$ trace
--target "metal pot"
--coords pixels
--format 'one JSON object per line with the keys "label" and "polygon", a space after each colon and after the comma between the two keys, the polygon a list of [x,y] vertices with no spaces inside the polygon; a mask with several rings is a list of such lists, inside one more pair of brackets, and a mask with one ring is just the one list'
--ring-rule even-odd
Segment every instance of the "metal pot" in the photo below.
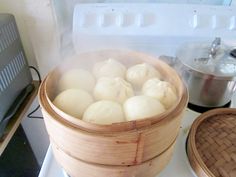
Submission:
{"label": "metal pot", "polygon": [[189,92],[189,102],[196,105],[206,107],[217,107],[222,106],[229,103],[236,89],[236,48],[221,45],[221,38],[216,38],[211,44],[203,43],[196,43],[186,44],[180,47],[180,48],[177,52],[176,57],[160,56],[160,58],[176,69],[182,77],[186,84],[188,88]]}

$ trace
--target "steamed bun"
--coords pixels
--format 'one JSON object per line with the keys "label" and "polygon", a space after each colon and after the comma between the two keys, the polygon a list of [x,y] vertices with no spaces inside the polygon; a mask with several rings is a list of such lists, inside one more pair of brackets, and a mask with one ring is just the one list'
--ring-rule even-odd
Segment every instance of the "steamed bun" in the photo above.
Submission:
{"label": "steamed bun", "polygon": [[53,104],[64,112],[70,115],[80,119],[88,106],[93,103],[93,99],[91,95],[85,91],[84,90],[76,89],[69,89],[62,92],[58,95],[56,97],[53,102]]}
{"label": "steamed bun", "polygon": [[128,121],[146,118],[150,117],[155,116],[164,112],[165,110],[164,106],[160,103],[157,99],[143,95],[139,96],[135,96],[128,99],[123,105],[125,114]]}
{"label": "steamed bun", "polygon": [[134,96],[134,92],[132,87],[130,83],[129,83],[123,79],[118,77],[114,78],[103,77],[98,80],[94,89],[94,97],[98,100],[109,100],[116,101],[120,103],[122,103],[127,99],[132,96]]}
{"label": "steamed bun", "polygon": [[96,78],[105,77],[119,77],[124,78],[125,76],[126,71],[126,67],[122,64],[116,60],[110,58],[110,59],[103,61],[95,63],[94,67],[93,68],[93,74],[94,74]]}
{"label": "steamed bun", "polygon": [[92,91],[95,85],[95,79],[92,74],[88,71],[84,69],[72,69],[63,74],[59,81],[58,86],[59,91],[63,91],[64,90],[73,88],[82,89],[86,91]]}
{"label": "steamed bun", "polygon": [[175,102],[177,100],[177,96],[175,87],[171,84],[169,82],[163,81],[158,80],[160,79],[154,78],[145,82],[142,89],[143,94],[157,99],[164,105],[166,109],[170,108]]}
{"label": "steamed bun", "polygon": [[151,65],[146,63],[141,63],[143,64],[138,64],[133,66],[128,69],[126,75],[126,79],[132,84],[137,87],[141,87],[145,81],[151,78],[155,77],[160,78],[161,76],[159,72]]}
{"label": "steamed bun", "polygon": [[125,118],[124,113],[122,107],[119,103],[111,101],[103,100],[101,101],[99,101],[92,104],[88,107],[83,116],[83,120],[88,122],[100,124],[110,124],[114,123],[121,122],[125,121]]}

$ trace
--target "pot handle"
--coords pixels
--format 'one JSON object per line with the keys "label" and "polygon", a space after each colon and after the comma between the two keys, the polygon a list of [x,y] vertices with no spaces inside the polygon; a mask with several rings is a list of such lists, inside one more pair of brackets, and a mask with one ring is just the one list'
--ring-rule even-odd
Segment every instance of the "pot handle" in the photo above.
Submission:
{"label": "pot handle", "polygon": [[162,55],[158,57],[160,58],[159,59],[163,61],[172,67],[176,68],[176,63],[177,65],[178,59],[176,57],[170,56]]}

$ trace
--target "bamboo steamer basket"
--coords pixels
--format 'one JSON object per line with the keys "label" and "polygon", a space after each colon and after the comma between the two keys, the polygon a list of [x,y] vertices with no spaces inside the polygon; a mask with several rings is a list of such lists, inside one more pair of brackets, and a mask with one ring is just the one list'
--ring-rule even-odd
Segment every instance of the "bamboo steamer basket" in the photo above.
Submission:
{"label": "bamboo steamer basket", "polygon": [[[177,73],[169,66],[156,58],[141,53],[130,51],[124,51],[110,50],[108,51],[103,51],[81,54],[77,59],[66,62],[62,65],[51,72],[42,83],[39,92],[39,99],[43,114],[47,130],[51,140],[64,152],[68,153],[73,157],[89,163],[94,163],[104,165],[135,165],[140,164],[157,156],[165,151],[175,140],[178,134],[181,120],[188,101],[188,94],[185,86]],[[175,105],[164,113],[159,115],[139,120],[119,123],[115,123],[111,125],[100,125],[89,123],[73,117],[63,112],[54,106],[52,102],[56,95],[57,82],[64,71],[76,67],[80,67],[83,63],[83,67],[91,69],[91,63],[103,60],[111,57],[117,59],[129,66],[139,63],[146,62],[155,66],[165,78],[177,88],[178,100]],[[85,63],[79,59],[82,58],[91,62]]]}
{"label": "bamboo steamer basket", "polygon": [[216,109],[207,112],[198,117],[194,122],[190,130],[187,145],[187,152],[190,163],[192,167],[196,173],[199,177],[236,177],[236,109],[230,108],[221,108],[220,109]]}
{"label": "bamboo steamer basket", "polygon": [[72,157],[59,148],[58,146],[53,143],[51,143],[54,154],[56,158],[56,159],[59,163],[64,169],[70,177],[153,177],[157,174],[167,165],[170,160],[173,153],[174,148],[174,144],[173,144],[165,151],[158,156],[151,159],[138,165],[128,166],[119,166],[101,165],[90,163],[88,163]]}

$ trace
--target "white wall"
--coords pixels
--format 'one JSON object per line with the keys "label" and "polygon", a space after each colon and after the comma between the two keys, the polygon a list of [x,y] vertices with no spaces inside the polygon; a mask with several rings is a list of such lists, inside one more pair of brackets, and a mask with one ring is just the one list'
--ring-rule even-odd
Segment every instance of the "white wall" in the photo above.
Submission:
{"label": "white wall", "polygon": [[25,4],[25,13],[27,21],[26,22],[26,26],[30,29],[29,33],[32,45],[35,52],[36,59],[38,63],[39,69],[42,75],[44,76],[56,65],[60,62],[59,45],[59,43],[57,35],[56,24],[54,18],[50,0],[24,0]]}

